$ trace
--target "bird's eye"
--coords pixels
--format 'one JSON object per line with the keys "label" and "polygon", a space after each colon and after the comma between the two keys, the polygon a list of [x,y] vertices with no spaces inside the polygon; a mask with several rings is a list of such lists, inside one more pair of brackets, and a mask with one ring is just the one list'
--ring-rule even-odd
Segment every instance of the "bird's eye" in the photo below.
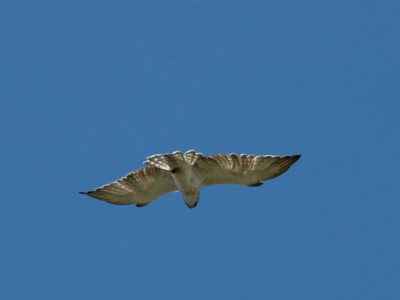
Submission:
{"label": "bird's eye", "polygon": [[174,168],[169,172],[174,173],[178,172],[179,169],[178,168]]}

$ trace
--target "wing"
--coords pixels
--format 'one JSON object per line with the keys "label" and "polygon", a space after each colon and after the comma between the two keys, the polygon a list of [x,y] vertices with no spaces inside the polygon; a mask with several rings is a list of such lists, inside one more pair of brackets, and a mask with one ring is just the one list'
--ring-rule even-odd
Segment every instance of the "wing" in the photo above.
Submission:
{"label": "wing", "polygon": [[207,156],[201,156],[197,161],[193,167],[196,175],[203,185],[201,186],[217,184],[232,184],[252,186],[258,186],[262,184],[262,181],[274,178],[282,174],[293,164],[300,158],[300,155],[286,156],[281,156],[263,155],[259,156],[240,154],[242,155],[233,154],[223,154]]}
{"label": "wing", "polygon": [[146,205],[167,193],[178,190],[169,172],[152,166],[137,170],[116,181],[95,189],[94,191],[82,192],[80,193],[114,204],[122,205],[127,204],[132,204],[136,203],[136,206],[142,206]]}

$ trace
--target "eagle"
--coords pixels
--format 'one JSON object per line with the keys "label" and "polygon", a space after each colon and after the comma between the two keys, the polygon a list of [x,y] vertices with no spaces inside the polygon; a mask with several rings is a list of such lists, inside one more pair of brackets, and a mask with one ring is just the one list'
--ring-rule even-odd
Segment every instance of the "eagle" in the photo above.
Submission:
{"label": "eagle", "polygon": [[193,150],[189,150],[185,153],[178,151],[171,153],[151,155],[143,163],[149,166],[130,173],[122,178],[91,191],[81,193],[116,205],[136,204],[137,208],[145,206],[167,193],[177,191],[182,191],[184,201],[189,208],[194,208],[198,204],[201,187],[218,184],[230,184],[254,187],[261,186],[263,181],[277,177],[283,173],[301,157],[301,155],[280,156],[274,155],[252,155],[230,153],[206,156]]}

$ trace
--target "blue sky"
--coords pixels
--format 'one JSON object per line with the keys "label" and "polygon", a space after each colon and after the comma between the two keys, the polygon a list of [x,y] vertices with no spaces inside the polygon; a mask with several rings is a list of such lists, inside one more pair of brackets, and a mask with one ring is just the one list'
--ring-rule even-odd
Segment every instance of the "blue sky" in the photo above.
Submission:
{"label": "blue sky", "polygon": [[[2,45],[0,49],[1,65],[0,111],[2,206],[0,212],[1,244],[0,299],[399,299],[400,260],[398,171],[400,166],[399,119],[400,43],[398,37],[400,4],[396,1],[213,1],[4,1],[0,9]],[[257,188],[233,186],[213,186],[202,189],[199,205],[193,210],[188,209],[179,193],[168,194],[146,207],[116,206],[77,194],[115,180],[140,167],[149,154],[193,149],[205,153],[303,154],[302,158],[285,174]]]}

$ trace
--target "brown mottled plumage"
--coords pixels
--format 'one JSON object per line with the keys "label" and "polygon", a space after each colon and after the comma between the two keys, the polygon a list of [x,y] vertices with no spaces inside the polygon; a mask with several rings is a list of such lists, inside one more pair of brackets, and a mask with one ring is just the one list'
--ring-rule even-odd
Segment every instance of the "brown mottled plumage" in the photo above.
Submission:
{"label": "brown mottled plumage", "polygon": [[80,193],[114,204],[136,204],[139,208],[146,205],[167,193],[180,190],[183,194],[184,201],[191,209],[198,204],[200,187],[216,184],[232,184],[256,187],[262,185],[263,181],[277,177],[283,173],[300,158],[300,155],[284,156],[262,155],[258,156],[241,154],[222,154],[205,156],[191,149],[184,154],[178,151],[172,153],[151,155],[144,163],[150,166],[135,171],[116,181],[91,191]]}

